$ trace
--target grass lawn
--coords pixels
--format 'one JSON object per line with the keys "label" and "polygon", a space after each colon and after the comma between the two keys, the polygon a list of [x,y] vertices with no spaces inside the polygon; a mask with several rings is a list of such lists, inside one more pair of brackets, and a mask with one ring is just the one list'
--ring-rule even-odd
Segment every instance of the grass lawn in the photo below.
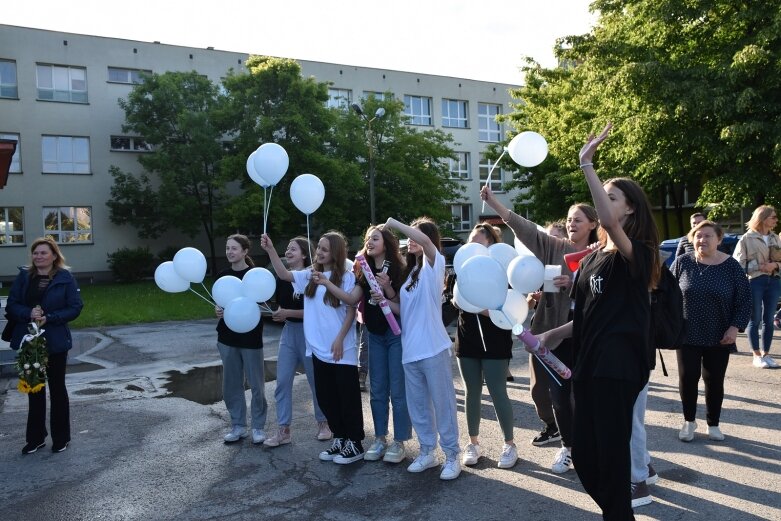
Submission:
{"label": "grass lawn", "polygon": [[[152,280],[132,283],[94,284],[85,284],[80,286],[84,307],[79,317],[69,325],[73,328],[87,328],[175,320],[185,320],[214,318],[214,307],[190,291],[175,294],[167,293],[159,289]],[[191,289],[208,298],[203,286],[192,284]],[[209,289],[213,282],[208,280],[204,282]]]}

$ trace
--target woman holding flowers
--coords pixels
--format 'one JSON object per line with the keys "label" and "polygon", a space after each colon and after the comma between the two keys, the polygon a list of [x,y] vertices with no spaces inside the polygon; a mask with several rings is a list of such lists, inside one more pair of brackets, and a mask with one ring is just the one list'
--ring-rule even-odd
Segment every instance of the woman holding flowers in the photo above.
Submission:
{"label": "woman holding flowers", "polygon": [[[78,317],[83,305],[76,282],[65,264],[65,259],[55,241],[47,237],[36,239],[31,246],[31,265],[22,268],[13,283],[8,297],[7,312],[10,320],[16,323],[10,344],[13,349],[27,349],[29,344],[40,342],[28,335],[28,324],[33,323],[43,331],[40,336],[44,339],[49,361],[44,365],[51,400],[50,425],[52,440],[52,452],[63,452],[70,441],[69,401],[65,381],[67,354],[73,345],[68,323]],[[22,454],[30,454],[45,446],[45,441],[48,434],[46,427],[46,392],[44,387],[35,392],[28,392],[29,406],[26,434],[26,444],[22,449]]]}

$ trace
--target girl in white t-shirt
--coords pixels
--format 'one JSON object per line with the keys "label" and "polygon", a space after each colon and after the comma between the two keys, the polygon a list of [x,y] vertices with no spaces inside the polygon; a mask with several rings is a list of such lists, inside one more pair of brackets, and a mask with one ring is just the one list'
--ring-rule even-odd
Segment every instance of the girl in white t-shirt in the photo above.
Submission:
{"label": "girl in white t-shirt", "polygon": [[420,472],[439,465],[434,453],[437,445],[437,432],[446,460],[439,477],[444,480],[456,479],[461,472],[459,440],[456,403],[450,349],[452,342],[442,322],[441,309],[445,270],[445,260],[440,251],[440,235],[436,225],[431,219],[423,217],[416,220],[408,226],[392,218],[387,219],[386,227],[397,230],[408,237],[407,265],[404,276],[405,281],[400,290],[400,304],[390,301],[392,311],[400,314],[402,334],[402,362],[404,366],[408,411],[420,444],[420,454],[406,470],[412,472]]}
{"label": "girl in white t-shirt", "polygon": [[329,281],[346,293],[351,293],[355,287],[355,277],[351,271],[346,270],[347,245],[344,237],[340,232],[330,231],[322,236],[318,243],[311,269],[288,271],[277,254],[269,237],[264,233],[260,244],[268,254],[278,277],[292,283],[295,291],[304,294],[304,332],[307,348],[306,355],[312,357],[315,379],[315,391],[319,406],[325,415],[334,436],[331,448],[320,453],[319,458],[324,461],[346,464],[362,459],[364,454],[362,443],[364,436],[362,406],[359,386],[354,326],[355,308],[344,303],[326,289],[325,282]]}

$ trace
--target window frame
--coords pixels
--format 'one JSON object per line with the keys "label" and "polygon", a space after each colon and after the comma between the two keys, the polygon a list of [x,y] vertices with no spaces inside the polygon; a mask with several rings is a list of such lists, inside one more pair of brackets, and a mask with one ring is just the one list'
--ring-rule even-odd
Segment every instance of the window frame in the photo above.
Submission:
{"label": "window frame", "polygon": [[[483,142],[497,143],[501,141],[502,131],[502,124],[495,120],[497,116],[502,114],[502,105],[493,103],[478,102],[478,141]],[[490,109],[488,108],[495,107],[497,111],[492,116],[488,111],[483,112],[483,108]],[[495,129],[491,127],[495,125]]]}
{"label": "window frame", "polygon": [[[24,246],[26,243],[25,239],[24,220],[24,207],[14,206],[5,206],[0,208],[0,247]],[[16,230],[9,232],[7,228],[7,224],[13,224],[9,216],[10,211],[15,209],[18,210],[21,216],[21,230]],[[21,237],[21,242],[9,242],[10,237]]]}
{"label": "window frame", "polygon": [[[15,60],[7,59],[0,59],[0,63],[6,63],[12,65],[13,69],[13,83],[9,82],[4,82],[5,77],[1,74],[2,70],[0,70],[0,98],[11,99],[18,99],[18,77],[17,64]],[[10,91],[12,88],[12,94]]]}
{"label": "window frame", "polygon": [[[433,126],[433,99],[430,97],[404,94],[404,114],[407,118],[407,124],[419,126]],[[416,113],[412,101],[417,101],[420,109],[419,113]],[[428,114],[425,114],[423,104],[424,100],[428,107]],[[427,122],[422,122],[426,120],[427,118]]]}
{"label": "window frame", "polygon": [[[507,192],[504,185],[505,181],[505,173],[500,163],[491,174],[491,190],[495,193],[500,193]],[[484,186],[488,179],[488,174],[494,162],[488,159],[485,153],[481,152],[479,157],[478,176],[480,187]],[[485,171],[485,176],[482,175]]]}
{"label": "window frame", "polygon": [[[441,103],[441,115],[442,127],[452,128],[469,129],[469,123],[468,100],[462,100],[450,98],[442,98]],[[451,115],[451,109],[456,108],[456,115]]]}
{"label": "window frame", "polygon": [[[145,138],[138,136],[132,136],[110,135],[110,146],[109,150],[112,152],[133,153],[151,153],[154,149],[152,145],[146,142]],[[114,147],[114,141],[119,139],[128,140],[128,148],[118,148]]]}
{"label": "window frame", "polygon": [[[453,225],[453,232],[469,232],[472,228],[472,221],[473,215],[471,203],[450,203],[451,211],[451,221]],[[464,210],[467,210],[467,220],[464,219]],[[460,216],[456,214],[456,209],[459,209]]]}
{"label": "window frame", "polygon": [[[46,101],[83,104],[89,103],[87,68],[78,66],[60,65],[45,63],[36,63],[36,79],[37,101]],[[41,69],[50,68],[50,87],[42,87],[42,82]],[[57,80],[62,81],[62,78],[58,78],[57,71],[61,73],[67,73],[68,89],[57,88]],[[75,81],[83,81],[84,85],[84,89],[74,89],[73,85]],[[75,79],[72,74],[77,71],[83,72],[83,79]],[[51,92],[51,97],[44,96],[42,93],[47,93]]]}
{"label": "window frame", "polygon": [[[91,164],[90,138],[85,136],[42,135],[41,143],[42,174],[92,175]],[[86,171],[76,171],[75,167],[71,167],[71,171],[63,170],[60,165],[84,165],[85,161],[78,161],[74,160],[77,150],[74,148],[75,140],[84,140],[86,144],[87,157],[86,162]],[[63,142],[62,146],[60,141],[66,139],[71,139],[71,161],[59,160],[59,154],[65,151]],[[46,145],[49,139],[55,139],[55,161],[47,160]],[[47,166],[53,163],[57,165],[56,170],[47,170]]]}
{"label": "window frame", "polygon": [[325,105],[330,108],[345,110],[349,110],[352,102],[352,89],[339,88],[335,87],[328,87],[328,94],[329,98]]}
{"label": "window frame", "polygon": [[[139,75],[144,74],[153,74],[153,71],[149,70],[114,66],[107,66],[107,83],[134,85],[143,84],[143,78]],[[112,71],[119,71],[126,72],[128,77],[127,81],[120,80],[111,78]],[[136,76],[136,82],[133,77],[134,72]]]}
{"label": "window frame", "polygon": [[[456,151],[453,153],[457,155],[457,159],[447,158],[448,166],[449,180],[467,181],[472,179],[471,164],[471,154],[467,151]],[[465,168],[461,169],[462,163]]]}
{"label": "window frame", "polygon": [[[42,208],[43,232],[43,236],[52,238],[58,244],[94,244],[94,240],[92,206],[46,206]],[[78,229],[78,219],[76,215],[80,210],[87,210],[89,221],[89,228]],[[62,216],[66,208],[72,214],[68,217],[75,223],[73,229],[63,229],[62,224]],[[58,228],[47,228],[47,214],[56,212]],[[77,237],[86,233],[89,238],[81,240],[63,240],[63,235],[65,239]]]}

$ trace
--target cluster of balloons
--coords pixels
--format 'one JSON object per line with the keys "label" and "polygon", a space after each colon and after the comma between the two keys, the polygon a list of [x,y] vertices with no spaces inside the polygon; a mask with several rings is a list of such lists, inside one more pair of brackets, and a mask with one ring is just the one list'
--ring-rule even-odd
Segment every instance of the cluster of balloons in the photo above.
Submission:
{"label": "cluster of balloons", "polygon": [[272,273],[265,268],[257,267],[249,270],[242,279],[232,276],[220,277],[215,283],[212,289],[212,295],[216,304],[224,309],[224,319],[227,326],[233,331],[239,333],[247,333],[256,327],[261,318],[259,303],[266,302],[273,296],[276,286],[276,281]]}
{"label": "cluster of balloons", "polygon": [[287,153],[283,147],[275,143],[265,143],[249,155],[246,163],[246,167],[248,174],[253,181],[265,189],[271,187],[276,186],[285,174],[289,166],[289,158]]}
{"label": "cluster of balloons", "polygon": [[524,294],[536,291],[542,285],[544,277],[544,265],[534,256],[521,254],[508,244],[499,243],[486,247],[477,243],[469,243],[459,248],[455,255],[453,265],[457,275],[457,281],[454,288],[454,300],[457,306],[466,312],[477,313],[488,310],[491,321],[502,329],[511,330],[514,325],[525,322],[528,312],[528,305]]}
{"label": "cluster of balloons", "polygon": [[157,286],[165,292],[176,293],[187,291],[190,287],[190,283],[202,283],[206,274],[207,264],[205,256],[196,248],[188,247],[179,250],[175,255],[173,261],[162,262],[155,271],[154,278]]}

